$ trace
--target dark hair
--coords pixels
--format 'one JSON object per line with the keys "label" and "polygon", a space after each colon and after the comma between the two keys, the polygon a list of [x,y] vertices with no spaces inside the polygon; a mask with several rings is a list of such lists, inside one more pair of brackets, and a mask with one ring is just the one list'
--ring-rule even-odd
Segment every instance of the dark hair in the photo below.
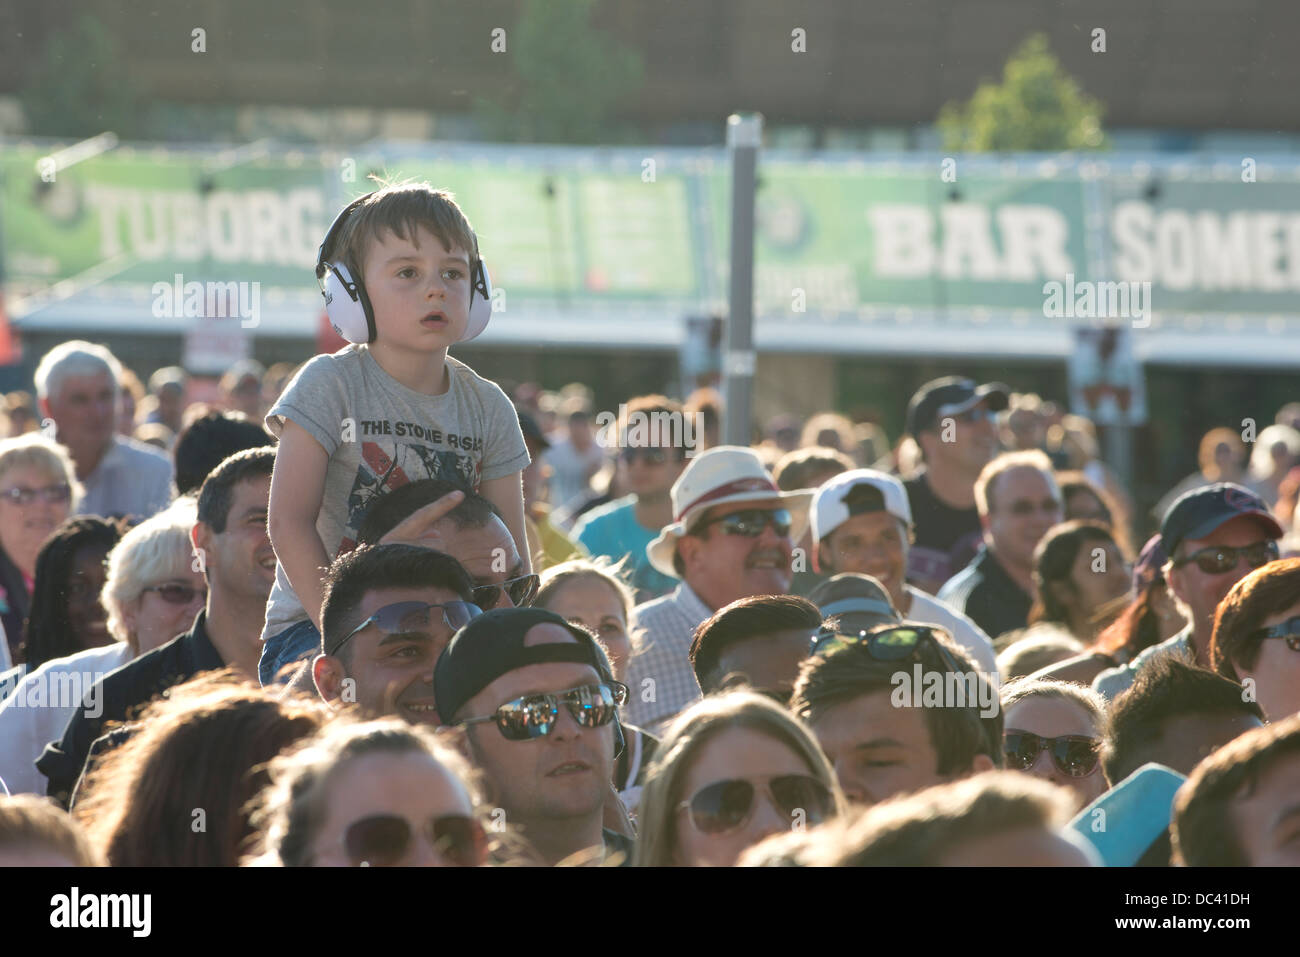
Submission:
{"label": "dark hair", "polygon": [[856,463],[845,453],[829,447],[813,446],[796,449],[783,455],[774,467],[773,476],[778,488],[783,491],[791,491],[809,487],[807,477],[827,472],[839,474],[856,469]]}
{"label": "dark hair", "polygon": [[720,660],[726,649],[739,642],[780,631],[819,628],[823,617],[817,606],[805,598],[789,595],[763,595],[743,598],[733,602],[715,613],[696,628],[689,652],[689,657],[699,684],[705,695],[715,691],[724,675],[720,673]]}
{"label": "dark hair", "polygon": [[179,495],[186,495],[199,488],[207,476],[226,459],[235,453],[246,449],[273,446],[276,440],[260,425],[253,422],[242,413],[234,411],[213,411],[196,419],[183,428],[178,437],[173,452],[176,485]]}
{"label": "dark hair", "polygon": [[374,545],[385,535],[416,511],[454,491],[462,491],[465,497],[445,518],[458,530],[485,527],[494,516],[500,517],[500,511],[488,500],[462,484],[452,480],[431,478],[418,480],[383,493],[373,500],[358,527],[358,543]]}
{"label": "dark hair", "polygon": [[1253,790],[1261,774],[1280,757],[1300,752],[1300,713],[1248,732],[1221,748],[1198,765],[1176,795],[1171,833],[1175,864],[1187,866],[1246,866],[1250,863],[1238,839],[1230,812],[1239,795]]}
{"label": "dark hair", "polygon": [[1153,756],[1165,734],[1165,723],[1179,716],[1233,712],[1264,719],[1258,703],[1244,700],[1240,685],[1172,654],[1156,656],[1140,669],[1131,688],[1116,698],[1110,706],[1103,729],[1101,753],[1102,767],[1108,782],[1113,786],[1144,764],[1157,758]]}
{"label": "dark hair", "polygon": [[[868,694],[892,692],[895,687],[893,677],[900,669],[912,667],[909,661],[881,661],[872,657],[864,643],[839,650],[831,654],[813,656],[804,664],[794,688],[790,709],[803,720],[813,724],[831,708]],[[999,703],[994,717],[982,717],[980,705],[972,702],[963,707],[923,707],[926,726],[937,757],[936,773],[940,775],[958,774],[970,770],[977,755],[986,754],[997,768],[1003,767],[1003,711]],[[989,679],[978,670],[966,653],[939,629],[932,627],[962,673],[975,676],[975,682],[989,684]],[[936,649],[924,641],[916,654],[925,672],[948,673],[950,669]],[[998,704],[997,688],[991,688],[988,699]]]}
{"label": "dark hair", "polygon": [[1077,591],[1070,574],[1080,550],[1089,542],[1109,542],[1118,546],[1110,529],[1098,522],[1087,520],[1073,520],[1056,525],[1045,534],[1035,549],[1033,559],[1033,580],[1036,587],[1036,595],[1026,623],[1053,622],[1070,627],[1070,610],[1052,586],[1063,583],[1071,592]]}
{"label": "dark hair", "polygon": [[95,516],[83,516],[68,519],[52,532],[39,550],[34,571],[34,586],[22,653],[29,674],[46,661],[67,656],[85,650],[80,641],[83,637],[75,632],[68,615],[68,592],[75,554],[83,547],[102,547],[107,554],[117,543],[122,536],[122,526],[116,522]]}
{"label": "dark hair", "polygon": [[1109,492],[1090,481],[1082,471],[1059,471],[1056,476],[1062,499],[1063,513],[1066,520],[1072,520],[1069,511],[1070,498],[1080,493],[1089,495],[1098,502],[1106,518],[1098,520],[1109,529],[1122,553],[1128,556],[1133,552],[1124,513]]}
{"label": "dark hair", "polygon": [[368,591],[384,588],[445,588],[454,592],[465,602],[472,601],[473,583],[469,575],[455,558],[432,549],[403,543],[359,547],[337,558],[330,567],[325,578],[325,590],[321,613],[323,648],[329,649],[360,623],[358,609]]}
{"label": "dark hair", "polygon": [[1156,577],[1146,584],[1124,611],[1109,625],[1099,633],[1095,641],[1088,650],[1092,652],[1113,656],[1122,653],[1129,659],[1161,641],[1161,636],[1157,614],[1152,606],[1155,590],[1166,587],[1163,577]]}
{"label": "dark hair", "polygon": [[1209,652],[1210,661],[1219,674],[1234,681],[1240,681],[1235,664],[1253,669],[1258,659],[1260,640],[1252,637],[1254,632],[1260,629],[1264,620],[1300,603],[1300,558],[1288,558],[1274,561],[1256,569],[1236,583],[1218,607]]}
{"label": "dark hair", "polygon": [[233,491],[238,482],[272,475],[277,451],[272,447],[256,447],[242,450],[224,459],[203,481],[198,494],[197,511],[197,520],[207,525],[217,534],[224,533],[234,495]]}

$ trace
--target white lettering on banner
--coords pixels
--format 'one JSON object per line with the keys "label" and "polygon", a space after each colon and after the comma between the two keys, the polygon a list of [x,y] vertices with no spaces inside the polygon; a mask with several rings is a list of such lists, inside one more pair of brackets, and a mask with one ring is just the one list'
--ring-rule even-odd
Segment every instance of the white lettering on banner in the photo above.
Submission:
{"label": "white lettering on banner", "polygon": [[1207,210],[1155,209],[1147,203],[1135,200],[1118,203],[1112,212],[1111,226],[1115,247],[1115,275],[1123,281],[1149,281],[1172,290],[1264,292],[1300,291],[1300,214],[1259,210],[1222,213]]}
{"label": "white lettering on banner", "polygon": [[938,274],[949,280],[1030,282],[1071,272],[1075,267],[1067,251],[1070,224],[1064,214],[1050,206],[1004,204],[991,214],[988,205],[970,203],[949,203],[940,210],[938,224],[930,208],[922,205],[880,203],[866,210],[872,234],[874,278],[883,279],[924,279]]}
{"label": "white lettering on banner", "polygon": [[205,196],[185,191],[151,190],[95,184],[86,188],[86,200],[100,221],[100,256],[107,259],[126,253],[141,261],[171,260],[191,263],[209,257],[218,262],[262,263],[300,267],[314,264],[320,236],[326,228],[324,197],[319,189],[299,188],[282,193],[271,190],[216,190]]}

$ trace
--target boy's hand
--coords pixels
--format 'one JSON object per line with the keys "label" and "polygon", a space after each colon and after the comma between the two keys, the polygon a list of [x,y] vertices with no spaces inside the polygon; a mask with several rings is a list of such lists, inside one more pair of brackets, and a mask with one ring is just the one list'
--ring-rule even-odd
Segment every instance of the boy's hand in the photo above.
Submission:
{"label": "boy's hand", "polygon": [[398,543],[420,545],[441,551],[445,550],[441,532],[434,526],[464,500],[464,492],[454,491],[418,509],[382,537],[379,543],[384,544]]}

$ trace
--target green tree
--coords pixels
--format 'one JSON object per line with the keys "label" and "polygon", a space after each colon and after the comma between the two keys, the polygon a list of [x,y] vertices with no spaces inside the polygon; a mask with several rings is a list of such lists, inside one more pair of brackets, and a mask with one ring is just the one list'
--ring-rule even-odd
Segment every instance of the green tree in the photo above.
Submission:
{"label": "green tree", "polygon": [[124,138],[135,135],[144,119],[138,96],[128,78],[124,60],[113,37],[97,19],[87,14],[74,21],[70,26],[51,35],[44,52],[19,95],[30,132],[35,135],[79,139],[111,130]]}
{"label": "green tree", "polygon": [[1006,62],[1002,83],[983,81],[967,104],[949,103],[942,108],[937,124],[944,137],[944,149],[957,152],[1059,151],[1101,148],[1106,144],[1101,126],[1104,104],[1083,92],[1052,53],[1045,35],[1035,34],[1028,37]]}
{"label": "green tree", "polygon": [[478,98],[475,109],[487,133],[497,139],[533,142],[590,143],[611,139],[609,119],[618,102],[641,86],[644,63],[638,53],[622,47],[608,36],[592,28],[589,17],[595,0],[528,0],[516,25],[508,31],[506,53],[498,54],[512,66],[515,93],[504,102]]}

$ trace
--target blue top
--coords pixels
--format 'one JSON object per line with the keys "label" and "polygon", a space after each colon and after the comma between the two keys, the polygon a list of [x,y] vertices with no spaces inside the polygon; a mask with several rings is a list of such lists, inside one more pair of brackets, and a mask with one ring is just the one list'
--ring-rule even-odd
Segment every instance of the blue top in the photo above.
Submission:
{"label": "blue top", "polygon": [[635,592],[638,604],[664,595],[675,589],[678,583],[677,579],[663,574],[650,564],[645,548],[659,535],[660,529],[648,529],[638,523],[635,516],[636,496],[628,496],[583,514],[572,529],[572,536],[593,556],[604,555],[617,562],[628,555],[629,581]]}

